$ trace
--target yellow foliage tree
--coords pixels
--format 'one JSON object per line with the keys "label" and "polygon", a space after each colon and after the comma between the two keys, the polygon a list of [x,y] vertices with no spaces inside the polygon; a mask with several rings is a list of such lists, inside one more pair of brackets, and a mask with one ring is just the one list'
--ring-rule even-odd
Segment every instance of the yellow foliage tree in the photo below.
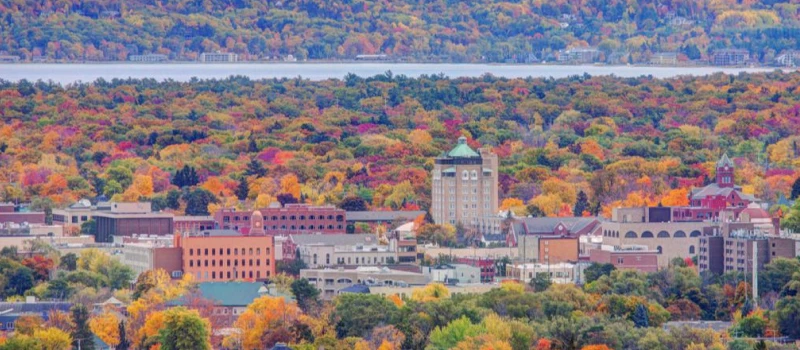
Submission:
{"label": "yellow foliage tree", "polygon": [[524,202],[520,199],[516,198],[507,198],[502,201],[499,209],[502,210],[508,210],[512,208],[520,206],[524,206]]}
{"label": "yellow foliage tree", "polygon": [[293,174],[287,174],[281,178],[280,184],[281,192],[290,194],[298,199],[300,198],[301,188],[297,176]]}
{"label": "yellow foliage tree", "polygon": [[153,181],[152,177],[147,175],[135,175],[132,185],[131,185],[139,195],[147,197],[151,196],[154,192],[153,187],[154,189]]}
{"label": "yellow foliage tree", "polygon": [[423,288],[414,290],[412,293],[412,299],[416,301],[423,302],[438,301],[444,299],[450,298],[450,292],[444,284],[440,283],[431,283]]}
{"label": "yellow foliage tree", "polygon": [[35,331],[32,337],[37,340],[40,345],[40,350],[57,350],[70,349],[72,341],[70,334],[59,329],[53,327]]}
{"label": "yellow foliage tree", "polygon": [[560,201],[571,206],[575,204],[577,193],[573,184],[570,184],[558,178],[549,178],[542,183],[542,193],[546,195],[557,195]]}
{"label": "yellow foliage tree", "polygon": [[563,204],[567,204],[562,202],[561,197],[555,194],[543,194],[533,198],[528,204],[533,205],[540,209],[544,212],[546,216],[556,216],[559,212]]}
{"label": "yellow foliage tree", "polygon": [[688,189],[684,188],[674,189],[667,192],[661,200],[661,204],[664,206],[685,206],[689,205],[689,193]]}
{"label": "yellow foliage tree", "polygon": [[101,267],[106,266],[111,263],[111,257],[106,253],[96,248],[88,248],[90,249],[85,249],[80,252],[80,255],[77,261],[77,265],[78,269],[82,269],[91,271],[95,272],[100,271]]}
{"label": "yellow foliage tree", "polygon": [[89,327],[92,332],[105,343],[112,346],[116,346],[120,342],[119,323],[120,321],[114,313],[112,313],[107,311],[90,319],[89,323]]}
{"label": "yellow foliage tree", "polygon": [[297,320],[303,314],[295,303],[287,303],[285,299],[281,297],[262,296],[252,302],[236,321],[234,326],[241,331],[230,336],[238,339],[232,343],[241,345],[243,349],[263,349],[264,347],[262,336],[271,329],[282,327],[287,327]]}

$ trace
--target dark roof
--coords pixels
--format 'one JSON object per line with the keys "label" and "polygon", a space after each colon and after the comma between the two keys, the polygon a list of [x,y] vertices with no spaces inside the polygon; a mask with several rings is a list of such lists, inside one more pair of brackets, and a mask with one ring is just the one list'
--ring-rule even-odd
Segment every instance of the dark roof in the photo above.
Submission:
{"label": "dark roof", "polygon": [[743,193],[739,188],[733,188],[729,187],[721,188],[715,183],[712,183],[702,188],[693,190],[691,196],[692,200],[699,200],[705,198],[709,196],[722,196],[727,197],[732,192],[736,192],[739,197],[746,200],[753,201],[758,201],[755,197],[751,195]]}
{"label": "dark roof", "polygon": [[597,219],[593,217],[538,217],[536,218],[530,217],[520,218],[526,229],[526,233],[548,233],[553,232],[558,224],[563,224],[570,233],[575,233],[582,230],[588,226],[597,222]]}
{"label": "dark roof", "polygon": [[418,216],[426,214],[424,211],[351,211],[346,214],[347,221],[355,221],[359,222],[374,221],[382,221],[386,222],[393,221],[399,218],[407,220],[415,220]]}
{"label": "dark roof", "polygon": [[365,294],[369,294],[370,290],[368,286],[361,284],[357,284],[344,288],[340,290],[340,293],[346,293]]}
{"label": "dark roof", "polygon": [[29,313],[37,313],[43,315],[45,318],[49,311],[56,310],[66,312],[70,310],[72,303],[64,302],[35,302],[31,303],[23,302],[0,302],[0,315],[22,314]]}
{"label": "dark roof", "polygon": [[483,238],[485,241],[496,242],[505,242],[506,238],[506,234],[485,234],[484,233]]}

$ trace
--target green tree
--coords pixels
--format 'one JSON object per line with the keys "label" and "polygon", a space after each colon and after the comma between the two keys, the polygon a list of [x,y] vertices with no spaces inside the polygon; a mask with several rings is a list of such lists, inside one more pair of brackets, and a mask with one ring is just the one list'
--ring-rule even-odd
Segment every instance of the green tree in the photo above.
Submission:
{"label": "green tree", "polygon": [[485,332],[485,329],[480,325],[474,325],[468,317],[462,317],[449,323],[444,327],[438,327],[433,330],[430,335],[430,344],[426,349],[433,350],[445,350],[455,348],[456,344],[464,340],[468,337],[475,336]]}
{"label": "green tree", "polygon": [[580,190],[577,197],[575,204],[573,208],[573,215],[577,217],[582,216],[584,211],[588,211],[589,207],[588,197],[584,191]]}
{"label": "green tree", "polygon": [[645,328],[649,327],[649,312],[646,305],[639,303],[636,307],[633,314],[633,319],[634,325],[638,328]]}
{"label": "green tree", "polygon": [[110,180],[106,182],[104,186],[103,193],[106,197],[110,198],[117,194],[121,193],[125,190],[124,189],[120,183],[115,180]]}
{"label": "green tree", "polygon": [[81,304],[77,304],[71,308],[72,319],[75,324],[75,327],[71,334],[73,342],[72,344],[75,349],[79,348],[83,350],[94,350],[93,334],[88,325],[89,314],[87,308]]}
{"label": "green tree", "polygon": [[295,298],[300,309],[307,313],[319,302],[318,298],[320,291],[308,282],[308,280],[304,278],[294,280],[291,285],[291,291]]}
{"label": "green tree", "polygon": [[97,232],[97,224],[95,220],[93,219],[89,219],[81,224],[80,231],[81,235],[87,235],[96,236]]}
{"label": "green tree", "polygon": [[159,341],[162,350],[206,350],[211,349],[210,338],[210,325],[209,321],[201,317],[197,310],[190,310],[184,307],[176,307],[164,311],[164,323],[163,327],[159,332]]}
{"label": "green tree", "polygon": [[27,291],[34,286],[34,278],[33,271],[27,267],[21,266],[12,270],[8,275],[8,281],[5,288],[6,292],[6,295],[23,295]]}
{"label": "green tree", "polygon": [[800,339],[800,297],[795,296],[791,297],[786,297],[781,299],[776,303],[775,308],[774,315],[777,321],[781,334],[788,336],[795,339]]}
{"label": "green tree", "polygon": [[749,337],[761,337],[763,336],[767,326],[767,321],[759,316],[748,316],[750,317],[745,317],[740,320],[736,327],[741,331],[744,336]]}
{"label": "green tree", "polygon": [[0,350],[24,350],[41,349],[42,345],[37,339],[31,336],[22,334],[16,334],[9,338],[2,344],[0,344]]}
{"label": "green tree", "polygon": [[244,174],[247,176],[251,176],[262,177],[266,175],[267,171],[259,160],[254,157],[248,164]]}
{"label": "green tree", "polygon": [[166,206],[171,209],[176,210],[180,208],[180,199],[181,195],[180,191],[176,190],[173,189],[168,192],[166,198]]}
{"label": "green tree", "polygon": [[538,206],[534,205],[527,205],[526,207],[526,211],[529,217],[545,217],[546,215]]}
{"label": "green tree", "polygon": [[115,348],[117,350],[127,350],[129,349],[131,345],[127,337],[125,323],[124,321],[120,321],[119,326],[119,342]]}
{"label": "green tree", "polygon": [[248,196],[249,192],[249,188],[247,178],[248,177],[242,176],[238,184],[237,188],[235,192],[236,195],[239,200],[246,200]]}
{"label": "green tree", "polygon": [[800,196],[800,177],[798,177],[794,182],[791,189],[790,199],[793,200],[797,200]]}
{"label": "green tree", "polygon": [[208,205],[212,203],[217,203],[217,198],[210,192],[201,188],[195,188],[185,194],[184,198],[186,202],[186,215],[193,215],[204,216],[209,215]]}
{"label": "green tree", "polygon": [[343,199],[339,206],[342,209],[346,211],[366,211],[367,209],[366,201],[360,197],[355,196],[351,196]]}
{"label": "green tree", "polygon": [[535,290],[533,291],[539,292],[547,290],[552,284],[549,273],[545,272],[537,272],[533,279],[528,284]]}
{"label": "green tree", "polygon": [[338,337],[342,338],[351,336],[362,337],[370,333],[374,327],[388,324],[395,316],[398,310],[396,306],[386,298],[379,295],[361,294],[344,294],[337,297],[335,301],[335,307],[332,318],[335,322],[335,327]]}
{"label": "green tree", "polygon": [[593,263],[584,270],[584,275],[585,283],[589,283],[593,282],[602,276],[609,276],[612,271],[616,270],[613,264],[607,263],[602,264],[598,263]]}

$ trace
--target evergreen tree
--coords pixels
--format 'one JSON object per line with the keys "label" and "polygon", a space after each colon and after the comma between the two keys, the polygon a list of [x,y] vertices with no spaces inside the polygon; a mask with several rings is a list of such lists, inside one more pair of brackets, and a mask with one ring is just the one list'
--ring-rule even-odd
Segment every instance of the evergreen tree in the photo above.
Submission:
{"label": "evergreen tree", "polygon": [[252,176],[261,177],[265,176],[267,172],[259,160],[253,158],[248,164],[247,168],[245,171],[245,176]]}
{"label": "evergreen tree", "polygon": [[249,188],[247,178],[244,176],[242,176],[235,192],[236,195],[239,200],[243,200],[247,199],[249,192]]}
{"label": "evergreen tree", "polygon": [[184,198],[186,201],[186,215],[209,215],[208,209],[208,205],[212,203],[216,203],[217,199],[213,193],[201,188],[195,188],[195,189],[187,193]]}
{"label": "evergreen tree", "polygon": [[644,304],[638,304],[635,309],[633,316],[633,321],[636,328],[649,328],[649,312],[647,308]]}
{"label": "evergreen tree", "polygon": [[126,332],[125,323],[126,322],[122,321],[119,324],[119,342],[117,346],[114,348],[117,350],[128,350],[130,347],[130,343],[127,339]]}
{"label": "evergreen tree", "polygon": [[181,195],[180,191],[178,191],[173,189],[168,192],[166,198],[166,206],[169,208],[177,210],[180,206],[180,197]]}
{"label": "evergreen tree", "polygon": [[258,146],[255,140],[254,139],[250,139],[248,146],[248,152],[253,153],[257,152],[259,151]]}
{"label": "evergreen tree", "polygon": [[291,285],[291,292],[295,297],[299,306],[304,312],[308,312],[310,309],[320,301],[318,299],[320,292],[316,287],[309,283],[307,279],[301,278],[294,281]]}
{"label": "evergreen tree", "polygon": [[743,304],[741,310],[741,314],[743,318],[748,316],[753,310],[753,305],[752,300],[748,298]]}
{"label": "evergreen tree", "polygon": [[584,191],[580,190],[578,194],[576,202],[573,209],[573,216],[579,217],[583,215],[583,212],[589,210],[589,205],[588,198]]}
{"label": "evergreen tree", "polygon": [[799,177],[793,182],[790,198],[792,200],[797,200],[800,196],[800,177]]}
{"label": "evergreen tree", "polygon": [[78,347],[82,350],[94,350],[93,334],[89,328],[88,323],[89,316],[87,308],[81,304],[77,304],[71,308],[72,317],[75,327],[72,333],[73,347],[77,349]]}

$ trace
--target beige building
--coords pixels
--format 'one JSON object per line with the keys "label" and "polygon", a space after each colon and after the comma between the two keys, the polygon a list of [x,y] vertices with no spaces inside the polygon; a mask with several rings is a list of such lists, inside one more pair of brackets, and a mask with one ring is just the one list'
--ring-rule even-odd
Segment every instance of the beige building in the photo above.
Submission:
{"label": "beige building", "polygon": [[238,58],[238,55],[234,53],[216,52],[212,53],[201,53],[199,58],[200,62],[223,62],[228,63],[237,62]]}
{"label": "beige building", "polygon": [[120,261],[134,271],[137,276],[146,271],[156,269],[163,269],[170,274],[172,278],[180,278],[182,275],[182,257],[180,248],[165,244],[161,242],[151,242],[133,243],[128,243],[121,247],[122,255]]}
{"label": "beige building", "polygon": [[658,264],[660,268],[665,268],[673,258],[689,258],[699,254],[699,245],[704,227],[713,226],[712,222],[696,221],[674,222],[671,217],[672,209],[668,207],[637,207],[633,208],[614,208],[611,221],[602,223],[603,244],[614,246],[637,245],[645,246],[659,253]]}
{"label": "beige building", "polygon": [[466,138],[462,136],[458,140],[457,146],[447,153],[435,159],[432,186],[432,202],[431,213],[435,223],[440,224],[448,223],[454,225],[459,222],[468,227],[479,226],[479,218],[494,216],[498,210],[498,157],[488,149],[480,149],[478,153],[468,146]]}
{"label": "beige building", "polygon": [[311,268],[325,267],[343,265],[370,266],[398,263],[398,254],[397,239],[392,239],[387,246],[379,243],[375,235],[369,234],[323,234],[321,235],[292,235],[291,239],[296,246],[300,253],[300,258]]}
{"label": "beige building", "polygon": [[392,286],[407,287],[413,285],[425,285],[431,280],[422,273],[390,269],[386,267],[368,267],[362,266],[354,269],[346,269],[342,268],[334,269],[306,269],[300,271],[300,277],[305,278],[313,285],[317,287],[321,292],[321,296],[325,299],[330,299],[339,294],[339,291],[357,284],[364,285],[370,288],[381,286]]}
{"label": "beige building", "polygon": [[581,281],[582,271],[586,265],[568,263],[548,264],[526,263],[522,264],[508,265],[507,270],[508,276],[515,278],[529,284],[539,273],[544,273],[550,276],[551,282],[560,284],[577,283]]}

